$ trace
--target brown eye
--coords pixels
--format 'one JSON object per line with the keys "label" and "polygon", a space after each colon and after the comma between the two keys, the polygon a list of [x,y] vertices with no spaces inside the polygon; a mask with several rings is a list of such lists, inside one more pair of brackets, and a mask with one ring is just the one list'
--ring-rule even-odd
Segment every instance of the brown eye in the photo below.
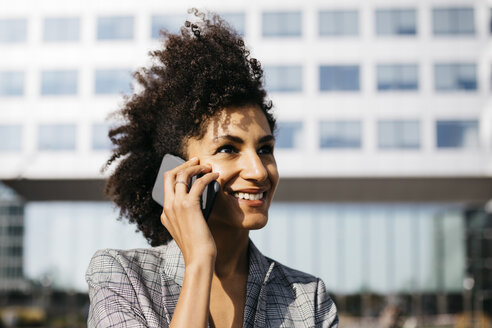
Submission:
{"label": "brown eye", "polygon": [[238,152],[237,151],[237,150],[234,146],[230,145],[225,145],[220,147],[219,147],[216,152],[217,153],[226,153],[230,154]]}
{"label": "brown eye", "polygon": [[266,146],[262,146],[258,151],[258,154],[261,155],[265,155],[272,154],[273,152],[273,146],[269,145],[264,145]]}

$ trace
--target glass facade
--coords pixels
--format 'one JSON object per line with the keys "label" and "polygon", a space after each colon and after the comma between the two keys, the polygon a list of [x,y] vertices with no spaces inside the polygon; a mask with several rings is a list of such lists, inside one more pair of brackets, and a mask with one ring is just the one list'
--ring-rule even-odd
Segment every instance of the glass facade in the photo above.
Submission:
{"label": "glass facade", "polygon": [[37,138],[38,144],[38,150],[43,151],[74,151],[76,147],[76,128],[75,124],[44,124],[39,126],[38,127],[38,134]]}
{"label": "glass facade", "polygon": [[178,14],[173,15],[171,14],[166,14],[162,15],[152,15],[151,20],[151,38],[155,39],[159,38],[159,30],[166,30],[171,33],[179,33],[180,29],[184,24],[186,20],[186,16]]}
{"label": "glass facade", "polygon": [[46,96],[53,95],[76,95],[78,91],[78,72],[75,70],[56,70],[52,71],[43,71],[41,74],[41,94]]}
{"label": "glass facade", "polygon": [[463,8],[433,8],[433,32],[435,36],[450,35],[475,35],[475,30],[474,9],[470,7],[465,7]]}
{"label": "glass facade", "polygon": [[100,123],[102,124],[93,124],[92,127],[92,149],[97,151],[100,150],[109,150],[111,147],[111,142],[108,135],[109,127],[107,124]]}
{"label": "glass facade", "polygon": [[262,15],[262,33],[263,37],[302,37],[302,13],[299,11],[286,11],[284,12],[264,12]]}
{"label": "glass facade", "polygon": [[100,95],[106,95],[127,93],[127,94],[131,92],[132,72],[128,69],[101,69],[95,71],[95,83],[94,88],[95,94]]}
{"label": "glass facade", "polygon": [[335,121],[320,121],[320,147],[326,149],[356,149],[361,148],[362,125],[360,121],[352,120],[339,120]]}
{"label": "glass facade", "polygon": [[20,71],[0,71],[0,97],[20,96],[24,96],[24,82],[25,76],[24,72]]}
{"label": "glass facade", "polygon": [[443,91],[447,92],[452,91],[473,91],[477,90],[477,79],[476,64],[472,63],[443,63],[441,64],[435,64],[434,69],[435,87],[436,91]]}
{"label": "glass facade", "polygon": [[18,124],[10,125],[0,124],[0,152],[16,152],[21,150],[22,146],[22,126]]}
{"label": "glass facade", "polygon": [[21,43],[26,41],[27,37],[27,19],[18,18],[20,19],[0,19],[0,43]]}
{"label": "glass facade", "polygon": [[376,31],[377,35],[381,36],[402,35],[416,35],[417,31],[416,13],[416,9],[377,9],[375,14],[376,20]]}
{"label": "glass facade", "polygon": [[285,65],[280,65],[278,66],[267,66],[264,68],[265,84],[266,89],[270,92],[301,92],[303,85],[303,71],[302,66],[298,65],[289,66]]}
{"label": "glass facade", "polygon": [[479,145],[479,125],[477,120],[439,120],[436,122],[437,144],[437,148],[450,148],[473,149],[478,149]]}
{"label": "glass facade", "polygon": [[220,16],[230,24],[241,36],[245,36],[246,32],[246,17],[245,13],[239,12],[223,12],[225,13],[220,13]]}
{"label": "glass facade", "polygon": [[276,136],[275,149],[294,149],[301,150],[303,143],[303,123],[298,121],[288,122],[284,121],[278,123],[278,131]]}
{"label": "glass facade", "polygon": [[381,64],[377,66],[377,87],[378,91],[402,91],[409,90],[407,91],[417,90],[419,84],[418,69],[417,64]]}
{"label": "glass facade", "polygon": [[44,30],[43,37],[44,41],[49,42],[79,41],[80,37],[80,19],[76,17],[58,17],[56,18],[46,18],[44,21]]}
{"label": "glass facade", "polygon": [[420,123],[416,120],[380,120],[378,123],[378,147],[381,149],[416,149],[420,148]]}
{"label": "glass facade", "polygon": [[102,41],[105,40],[132,40],[134,36],[134,18],[131,16],[105,16],[97,18],[97,39]]}
{"label": "glass facade", "polygon": [[320,66],[320,91],[359,91],[360,87],[359,76],[359,65],[330,65],[328,66]]}
{"label": "glass facade", "polygon": [[264,254],[282,263],[303,271],[309,272],[323,279],[329,291],[333,293],[346,294],[365,292],[374,293],[417,292],[431,292],[435,291],[462,292],[465,262],[464,220],[462,211],[452,204],[379,204],[285,203],[273,202],[269,215],[269,221],[266,227],[251,233],[251,238]]}
{"label": "glass facade", "polygon": [[357,36],[359,33],[359,15],[357,10],[332,10],[328,11],[320,11],[318,16],[319,24],[319,36]]}

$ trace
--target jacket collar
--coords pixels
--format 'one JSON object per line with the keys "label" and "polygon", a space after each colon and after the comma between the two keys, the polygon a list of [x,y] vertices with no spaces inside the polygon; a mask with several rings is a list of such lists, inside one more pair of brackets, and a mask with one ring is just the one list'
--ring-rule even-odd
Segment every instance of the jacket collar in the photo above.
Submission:
{"label": "jacket collar", "polygon": [[[181,287],[183,282],[185,271],[185,265],[182,253],[174,240],[171,240],[164,249],[163,256],[163,266],[162,271],[167,277],[172,279]],[[273,269],[274,263],[269,261],[256,247],[250,239],[249,244],[249,266],[248,283],[253,282],[261,284],[266,284],[270,278],[270,273]]]}

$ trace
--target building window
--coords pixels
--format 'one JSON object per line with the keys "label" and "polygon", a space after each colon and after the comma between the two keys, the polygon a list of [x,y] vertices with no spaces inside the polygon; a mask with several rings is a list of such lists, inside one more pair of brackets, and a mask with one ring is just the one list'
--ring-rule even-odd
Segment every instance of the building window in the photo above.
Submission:
{"label": "building window", "polygon": [[376,29],[377,35],[381,36],[400,35],[416,35],[416,9],[377,9],[376,12]]}
{"label": "building window", "polygon": [[48,42],[79,41],[80,18],[46,18],[44,21],[44,41]]}
{"label": "building window", "polygon": [[97,40],[132,40],[134,36],[134,18],[130,16],[109,16],[107,17],[98,17],[97,24]]}
{"label": "building window", "polygon": [[44,125],[40,125],[38,131],[38,149],[44,151],[68,151],[75,150],[76,140],[76,126],[73,124],[48,124]]}
{"label": "building window", "polygon": [[359,91],[360,88],[359,83],[359,65],[332,65],[330,66],[320,66],[320,91]]}
{"label": "building window", "polygon": [[402,90],[418,90],[418,69],[416,64],[381,64],[377,66],[377,87],[379,91]]}
{"label": "building window", "polygon": [[296,149],[301,148],[302,144],[303,130],[303,122],[279,122],[278,127],[278,132],[276,138],[275,147],[281,149]]}
{"label": "building window", "polygon": [[111,142],[108,135],[109,127],[107,124],[94,124],[92,127],[92,149],[95,150],[109,150],[111,147]]}
{"label": "building window", "polygon": [[437,148],[452,148],[475,149],[479,147],[479,141],[478,120],[441,120],[436,122],[437,142]]}
{"label": "building window", "polygon": [[332,11],[320,11],[318,19],[319,19],[319,36],[357,36],[359,33],[358,10],[334,10]]}
{"label": "building window", "polygon": [[22,96],[24,93],[24,72],[18,71],[0,71],[0,96]]}
{"label": "building window", "polygon": [[433,8],[433,29],[434,35],[471,35],[475,34],[474,12],[474,8]]}
{"label": "building window", "polygon": [[378,147],[381,149],[416,149],[420,148],[420,123],[415,120],[382,120],[378,122]]}
{"label": "building window", "polygon": [[302,15],[300,11],[293,11],[291,12],[264,12],[262,15],[262,33],[263,37],[301,37],[302,33]]}
{"label": "building window", "polygon": [[341,121],[324,121],[320,122],[320,147],[325,148],[342,149],[346,148],[351,149],[361,148],[361,121]]}
{"label": "building window", "polygon": [[456,91],[460,90],[469,91],[477,90],[477,86],[476,65],[471,63],[448,63],[446,64],[436,64],[434,73],[435,81],[435,89],[438,91]]}
{"label": "building window", "polygon": [[27,19],[0,19],[0,43],[16,43],[25,42],[27,37]]}
{"label": "building window", "polygon": [[22,142],[22,125],[0,125],[0,152],[12,152],[21,150]]}
{"label": "building window", "polygon": [[244,36],[246,32],[246,21],[245,14],[240,12],[229,12],[227,13],[221,13],[220,16],[230,24],[239,34],[239,35]]}
{"label": "building window", "polygon": [[130,93],[131,89],[132,76],[130,70],[122,69],[107,69],[103,70],[95,70],[95,94],[101,95],[116,94],[126,93]]}
{"label": "building window", "polygon": [[78,91],[78,72],[74,70],[58,70],[56,71],[43,71],[41,77],[41,95],[76,95]]}
{"label": "building window", "polygon": [[297,65],[293,66],[280,65],[278,66],[266,66],[264,70],[265,80],[265,86],[269,92],[301,92],[303,83],[302,74],[302,66]]}
{"label": "building window", "polygon": [[182,25],[183,27],[186,20],[186,16],[177,14],[175,15],[168,14],[170,15],[153,15],[151,18],[151,36],[154,40],[160,37],[159,32],[164,29],[170,33],[179,33]]}

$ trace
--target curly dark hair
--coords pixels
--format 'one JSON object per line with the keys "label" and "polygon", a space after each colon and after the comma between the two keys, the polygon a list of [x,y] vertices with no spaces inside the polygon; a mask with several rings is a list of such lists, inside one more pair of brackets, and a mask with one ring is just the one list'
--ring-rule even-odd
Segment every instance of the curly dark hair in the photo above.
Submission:
{"label": "curly dark hair", "polygon": [[186,142],[190,137],[202,138],[209,120],[224,108],[233,106],[254,105],[262,108],[273,134],[275,127],[275,120],[271,112],[271,102],[266,99],[266,93],[262,84],[263,71],[259,62],[255,59],[250,57],[243,40],[233,28],[216,14],[205,14],[194,9],[190,10],[199,20],[193,23],[186,21],[179,34],[171,34],[162,30],[163,44],[162,49],[150,52],[153,62],[150,67],[141,69],[134,73],[134,77],[142,90],[126,98],[122,107],[117,113],[123,120],[122,124],[109,130],[109,136],[114,146],[111,157],[107,161],[106,168],[116,161],[117,165],[107,181],[105,191],[120,209],[120,218],[126,218],[132,223],[136,223],[140,231],[152,246],[164,244],[172,238],[160,221],[162,207],[153,201],[151,193],[162,158],[166,154],[171,154],[186,158],[185,150]]}

